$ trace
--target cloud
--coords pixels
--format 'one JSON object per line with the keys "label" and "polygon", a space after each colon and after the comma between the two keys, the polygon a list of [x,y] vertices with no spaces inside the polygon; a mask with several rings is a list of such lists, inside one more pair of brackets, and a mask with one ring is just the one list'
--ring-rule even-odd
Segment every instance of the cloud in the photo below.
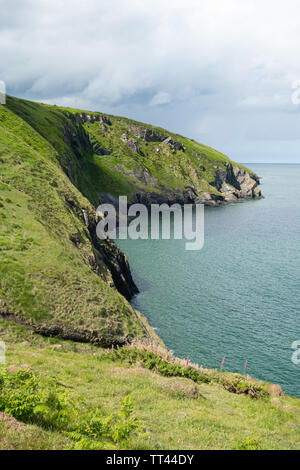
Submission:
{"label": "cloud", "polygon": [[[300,109],[291,100],[293,82],[300,79],[300,64],[297,58],[300,33],[298,22],[300,7],[298,0],[287,0],[283,3],[275,0],[250,0],[243,2],[236,0],[184,0],[141,2],[137,0],[112,0],[108,2],[72,0],[0,0],[0,40],[1,46],[0,79],[6,82],[8,93],[51,103],[121,114],[155,124],[195,138],[220,149],[234,158],[243,161],[259,140],[259,156],[263,158],[261,133],[258,124],[272,113],[267,136],[274,135],[274,153],[279,136],[295,139],[294,133],[300,126]],[[269,140],[265,151],[271,155],[272,147]],[[292,151],[291,158],[295,158],[296,151]],[[286,133],[287,125],[292,131]]]}
{"label": "cloud", "polygon": [[152,98],[149,103],[150,106],[157,106],[166,104],[170,103],[171,99],[171,97],[169,93],[161,91],[161,92],[156,93]]}

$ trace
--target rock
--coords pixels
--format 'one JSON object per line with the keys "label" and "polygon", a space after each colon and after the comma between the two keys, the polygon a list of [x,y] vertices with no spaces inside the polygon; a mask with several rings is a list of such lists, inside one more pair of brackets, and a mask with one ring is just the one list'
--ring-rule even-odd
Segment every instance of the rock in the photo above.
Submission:
{"label": "rock", "polygon": [[80,233],[78,232],[72,234],[71,233],[69,237],[73,244],[77,247],[79,247],[79,246],[83,241]]}
{"label": "rock", "polygon": [[216,187],[218,191],[221,191],[223,185],[226,181],[226,171],[221,168],[216,167],[215,179],[214,180],[211,184]]}
{"label": "rock", "polygon": [[233,174],[240,187],[240,189],[242,197],[252,197],[253,193],[251,192],[255,189],[259,182],[257,179],[254,179],[254,175],[251,175],[242,168],[235,166],[233,168],[232,166],[233,172]]}
{"label": "rock", "polygon": [[93,150],[95,154],[100,156],[107,155],[111,155],[111,151],[107,149],[106,149],[97,142],[93,142],[92,144]]}
{"label": "rock", "polygon": [[215,207],[219,205],[224,201],[224,197],[220,196],[207,192],[204,192],[199,195],[197,200],[194,202],[203,204],[206,206],[210,206]]}
{"label": "rock", "polygon": [[107,116],[103,115],[101,115],[99,120],[100,124],[105,124],[103,125],[108,124],[106,125],[110,126],[112,125],[111,121]]}
{"label": "rock", "polygon": [[171,149],[177,151],[177,150],[184,151],[184,147],[181,143],[177,141],[173,141],[171,137],[156,132],[151,129],[141,126],[130,124],[128,127],[129,132],[133,134],[134,136],[143,140],[147,142],[160,142],[164,144],[169,145]]}
{"label": "rock", "polygon": [[151,129],[144,127],[132,124],[131,123],[128,127],[129,132],[133,134],[134,136],[143,140],[147,142],[162,142],[168,137],[157,132],[156,132]]}
{"label": "rock", "polygon": [[259,187],[255,187],[253,191],[253,197],[256,198],[262,197],[262,193]]}
{"label": "rock", "polygon": [[134,176],[138,178],[143,183],[146,185],[154,185],[157,183],[157,179],[151,175],[150,171],[147,168],[142,171],[141,171],[134,169],[133,172]]}
{"label": "rock", "polygon": [[99,155],[100,156],[107,155],[111,155],[111,152],[108,150],[100,146],[97,146],[95,149],[95,154]]}
{"label": "rock", "polygon": [[128,147],[132,149],[135,152],[139,154],[140,152],[139,148],[138,143],[137,141],[131,138],[130,140],[129,138],[128,144],[127,142]]}
{"label": "rock", "polygon": [[86,211],[87,210],[82,209],[84,220],[86,226],[88,229],[89,223],[88,215]]}
{"label": "rock", "polygon": [[225,169],[215,165],[214,168],[216,169],[215,178],[211,184],[216,187],[219,191],[225,195],[225,200],[229,200],[233,201],[240,198],[252,198],[261,197],[261,191],[257,188],[259,181],[254,175],[250,175],[246,170],[237,166],[234,166],[230,163],[226,163]]}
{"label": "rock", "polygon": [[279,385],[274,384],[270,384],[267,389],[267,392],[271,395],[273,395],[279,397],[284,396],[284,393],[282,389]]}
{"label": "rock", "polygon": [[62,344],[56,344],[52,346],[53,349],[60,350],[62,349]]}
{"label": "rock", "polygon": [[[127,258],[118,247],[112,241],[108,239],[103,242],[98,239],[96,231],[97,219],[95,218],[94,220],[90,220],[88,229],[93,247],[93,254],[95,258],[95,272],[101,276],[102,272],[102,267],[103,261],[110,272],[116,289],[129,301],[135,294],[139,292],[138,289],[133,280]],[[102,193],[101,197],[102,204],[106,198],[107,200],[110,195]],[[110,202],[117,200],[117,198],[113,198]]]}
{"label": "rock", "polygon": [[232,192],[230,193],[229,193],[224,196],[224,200],[230,202],[236,202],[237,198],[237,196]]}
{"label": "rock", "polygon": [[161,194],[154,192],[141,191],[141,192],[136,193],[133,197],[132,202],[145,205],[145,206],[150,208],[151,204],[161,204],[166,203],[167,205],[170,201],[167,195],[165,194]]}
{"label": "rock", "polygon": [[162,143],[170,146],[171,149],[177,151],[177,150],[182,151],[184,151],[184,147],[183,146],[180,142],[176,141],[173,141],[171,137],[169,136],[165,140],[164,139]]}
{"label": "rock", "polygon": [[75,121],[75,125],[78,127],[84,123],[87,122],[93,123],[95,122],[99,122],[99,124],[103,130],[107,131],[107,129],[106,125],[111,126],[112,124],[110,120],[107,116],[103,115],[95,114],[89,114],[82,112],[84,113],[75,113],[77,114],[69,113],[65,113],[66,117]]}
{"label": "rock", "polygon": [[140,154],[139,145],[138,147],[138,142],[134,139],[132,137],[128,137],[124,132],[121,137],[121,139],[130,149],[139,154]]}

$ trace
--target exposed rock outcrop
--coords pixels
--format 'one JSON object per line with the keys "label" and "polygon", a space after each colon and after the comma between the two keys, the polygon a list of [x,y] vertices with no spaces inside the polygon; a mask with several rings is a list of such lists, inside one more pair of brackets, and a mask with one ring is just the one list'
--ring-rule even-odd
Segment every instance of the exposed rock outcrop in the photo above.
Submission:
{"label": "exposed rock outcrop", "polygon": [[[244,199],[261,197],[261,192],[258,187],[259,181],[257,176],[234,164],[228,162],[219,166],[215,165],[215,174],[214,179],[210,184],[216,188],[219,194],[209,191],[209,185],[207,191],[199,191],[192,185],[188,185],[181,189],[170,190],[164,186],[160,186],[156,177],[152,176],[148,168],[128,170],[121,166],[117,169],[124,174],[135,178],[141,182],[144,187],[137,184],[137,191],[131,202],[142,203],[146,205],[168,203],[188,204],[201,203],[207,206],[217,206],[239,201]],[[89,261],[92,268],[100,277],[102,273],[101,267],[104,263],[110,271],[115,287],[128,301],[139,291],[134,283],[126,257],[111,240],[101,241],[96,237],[96,219],[84,212],[84,221],[87,228],[92,245],[93,255]],[[105,148],[85,130],[83,124],[87,121],[92,123],[97,122],[105,129],[112,124],[108,117],[97,114],[75,113],[77,114],[67,113],[67,118],[64,123],[64,131],[65,139],[75,155],[80,167],[84,164],[83,155],[95,153],[99,155],[110,155],[110,150]],[[158,148],[168,147],[174,151],[184,151],[183,145],[168,136],[142,126],[132,124],[127,126],[129,133],[146,142],[158,142]],[[140,153],[138,141],[126,133],[122,133],[121,140],[136,153]],[[76,173],[72,159],[67,159],[64,168],[71,181],[76,185]],[[80,249],[81,239],[80,232],[70,234],[70,238],[76,247]],[[79,217],[83,217],[82,208],[77,206],[77,202],[71,201],[70,205]],[[205,171],[204,165],[199,164],[199,171]],[[195,176],[194,180],[196,185],[198,180],[194,169]],[[146,190],[145,187],[153,187],[153,191]],[[113,202],[117,204],[117,200],[115,197]]]}
{"label": "exposed rock outcrop", "polygon": [[138,142],[134,139],[130,137],[128,137],[124,132],[121,137],[122,142],[124,142],[130,149],[139,154],[140,152],[138,144]]}
{"label": "exposed rock outcrop", "polygon": [[259,180],[256,175],[250,174],[244,169],[238,166],[235,166],[230,163],[225,164],[226,169],[216,167],[215,179],[211,184],[221,193],[224,195],[224,201],[233,201],[237,199],[261,197],[261,190],[258,188]]}
{"label": "exposed rock outcrop", "polygon": [[174,140],[169,136],[158,133],[151,129],[137,125],[132,124],[128,126],[128,131],[134,135],[134,136],[143,140],[147,142],[160,142],[166,145],[169,145],[172,150],[177,151],[184,151],[184,146],[179,142]]}
{"label": "exposed rock outcrop", "polygon": [[100,156],[107,155],[111,155],[111,150],[107,148],[106,148],[95,139],[94,140],[91,136],[90,138],[90,140],[92,147],[92,149],[95,154]]}
{"label": "exposed rock outcrop", "polygon": [[[75,199],[71,203],[69,200],[68,204],[76,216],[81,219],[87,229],[86,232],[90,240],[92,249],[92,255],[87,259],[92,269],[101,277],[103,277],[103,264],[107,267],[111,274],[113,282],[113,286],[129,301],[135,294],[139,292],[132,278],[128,261],[125,255],[112,240],[108,239],[102,241],[97,237],[96,230],[98,219],[92,212],[81,207]],[[82,237],[79,232],[70,235],[70,239],[77,248],[81,249]],[[114,198],[115,202],[118,199]]]}
{"label": "exposed rock outcrop", "polygon": [[[138,291],[131,274],[128,262],[126,257],[112,240],[101,241],[97,238],[96,231],[97,220],[93,215],[88,213],[88,211],[81,207],[75,198],[64,195],[67,204],[77,217],[83,220],[88,232],[92,246],[93,256],[90,256],[89,262],[93,270],[101,277],[103,263],[109,269],[116,289],[129,301]],[[98,121],[110,125],[110,120],[104,116],[96,115],[83,114],[68,114],[64,126],[64,132],[65,138],[77,158],[80,165],[83,165],[83,155],[87,153],[96,153],[99,155],[107,155],[111,153],[108,150],[101,147],[99,143],[90,139],[89,135],[82,125],[85,119],[91,121]],[[72,159],[64,155],[64,170],[72,182],[76,185],[76,173],[72,166]],[[70,234],[70,239],[75,246],[80,249],[82,239],[80,231]]]}
{"label": "exposed rock outcrop", "polygon": [[171,150],[178,151],[184,151],[184,147],[180,142],[172,140],[172,138],[170,137],[166,137],[162,142],[162,144],[169,145],[171,149]]}
{"label": "exposed rock outcrop", "polygon": [[134,136],[143,140],[147,142],[161,142],[167,138],[167,136],[161,134],[151,129],[137,125],[133,124],[129,124],[128,127],[129,132],[133,134]]}
{"label": "exposed rock outcrop", "polygon": [[129,301],[135,294],[139,292],[133,280],[127,258],[114,242],[108,239],[103,241],[100,241],[97,236],[96,231],[97,219],[92,217],[89,220],[88,228],[93,248],[94,258],[92,261],[94,266],[94,270],[101,276],[101,266],[104,262],[111,273],[114,284],[117,290]]}
{"label": "exposed rock outcrop", "polygon": [[97,143],[95,143],[95,146],[93,143],[93,150],[95,154],[100,156],[107,155],[111,155],[111,151],[107,149],[106,149]]}
{"label": "exposed rock outcrop", "polygon": [[[214,165],[214,179],[210,183],[220,194],[215,194],[208,185],[207,190],[197,191],[201,179],[200,172],[206,172],[206,166],[199,162],[199,170],[194,169],[191,164],[187,162],[186,167],[191,177],[192,184],[182,189],[171,190],[158,184],[157,178],[153,176],[147,168],[141,170],[137,169],[129,170],[120,165],[117,170],[128,176],[133,177],[140,181],[142,185],[136,183],[137,191],[131,202],[142,202],[147,205],[154,203],[202,203],[207,206],[217,206],[241,201],[245,199],[262,197],[261,191],[259,187],[260,182],[258,177],[253,173],[231,162],[220,163]],[[86,132],[82,124],[87,121],[92,122],[98,122],[105,127],[111,125],[110,119],[104,115],[94,114],[78,113],[68,115],[73,125],[65,124],[65,134],[69,144],[81,165],[82,159],[82,154],[88,152],[102,156],[111,154],[110,149],[106,148]],[[140,139],[145,142],[157,142],[158,146],[153,151],[159,154],[166,146],[174,152],[185,150],[181,142],[176,141],[169,136],[147,127],[135,124],[127,125],[128,132],[123,132],[120,137],[122,142],[137,154],[141,154],[138,140]],[[66,172],[71,179],[76,172],[71,168]],[[152,187],[153,191],[147,191],[143,185]],[[203,158],[207,157],[203,153]]]}

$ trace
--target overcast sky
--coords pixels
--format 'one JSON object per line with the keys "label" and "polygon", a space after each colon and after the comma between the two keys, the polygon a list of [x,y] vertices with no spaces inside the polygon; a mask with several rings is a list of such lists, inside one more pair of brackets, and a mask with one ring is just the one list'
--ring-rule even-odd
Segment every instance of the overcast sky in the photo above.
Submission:
{"label": "overcast sky", "polygon": [[300,4],[298,0],[94,0],[0,0],[0,80],[5,81],[8,94],[45,102],[122,115],[158,125],[195,139],[218,149],[240,162],[300,162],[300,88]]}

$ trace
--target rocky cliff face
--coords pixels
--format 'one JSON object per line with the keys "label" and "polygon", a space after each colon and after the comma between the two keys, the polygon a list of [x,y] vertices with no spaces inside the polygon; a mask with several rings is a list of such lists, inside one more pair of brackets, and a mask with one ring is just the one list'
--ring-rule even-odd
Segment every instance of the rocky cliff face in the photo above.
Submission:
{"label": "rocky cliff face", "polygon": [[215,179],[211,184],[216,187],[223,197],[223,202],[237,202],[238,200],[252,198],[258,198],[262,196],[261,191],[258,187],[260,183],[259,179],[255,174],[251,174],[241,167],[236,166],[231,163],[226,163],[226,170],[216,167]]}
{"label": "rocky cliff face", "polygon": [[[135,338],[148,337],[149,333],[128,302],[137,290],[132,278],[126,257],[112,240],[99,241],[96,235],[96,206],[100,203],[98,185],[104,173],[96,168],[97,159],[104,156],[96,154],[94,145],[101,144],[88,133],[84,123],[91,125],[92,118],[78,118],[75,113],[49,106],[8,97],[7,106],[0,108],[0,135],[1,157],[0,191],[1,251],[0,316],[9,321],[20,323],[38,333],[48,336],[58,336],[76,341],[90,341],[105,347],[125,344]],[[94,124],[103,132],[109,133],[109,119],[101,115]]]}
{"label": "rocky cliff face", "polygon": [[[215,194],[211,192],[205,191],[200,192],[193,186],[187,186],[183,189],[171,191],[166,188],[161,188],[161,193],[144,191],[138,192],[134,195],[133,202],[138,202],[149,206],[153,203],[173,203],[186,204],[201,203],[207,206],[217,206],[240,202],[247,199],[257,199],[263,197],[259,186],[260,182],[257,176],[248,172],[242,168],[227,162],[225,170],[215,166],[215,177],[211,185],[218,190],[219,194]],[[149,172],[140,175],[140,179],[150,178]]]}
{"label": "rocky cliff face", "polygon": [[[97,217],[87,211],[86,209],[76,206],[76,202],[72,199],[69,203],[78,216],[82,218],[88,230],[90,240],[92,245],[93,255],[88,259],[95,273],[101,275],[104,263],[111,273],[114,285],[119,292],[129,301],[138,292],[138,289],[133,280],[127,258],[112,240],[99,241],[96,234]],[[111,125],[109,118],[102,116],[96,116],[84,113],[74,115],[66,112],[67,118],[64,123],[64,131],[65,139],[75,155],[84,172],[84,166],[83,161],[86,154],[108,155],[108,151],[101,148],[97,141],[91,141],[90,137],[82,125],[85,121],[92,122],[98,122],[102,128]],[[74,164],[70,155],[64,155],[64,170],[72,182],[77,186],[78,182],[74,172]],[[72,239],[73,243],[78,247],[80,244],[80,238],[75,234]]]}
{"label": "rocky cliff face", "polygon": [[97,219],[93,217],[88,226],[90,237],[92,243],[94,256],[93,263],[95,272],[99,274],[101,273],[100,268],[104,262],[111,273],[115,288],[128,300],[131,300],[133,296],[139,292],[138,289],[133,280],[127,258],[114,242],[108,239],[104,241],[100,241],[97,237],[96,230]]}
{"label": "rocky cliff face", "polygon": [[[231,162],[222,162],[221,165],[215,164],[209,167],[214,174],[206,191],[198,188],[201,178],[207,174],[207,164],[200,163],[196,167],[189,162],[185,162],[185,167],[181,171],[190,175],[190,183],[181,188],[170,189],[167,185],[159,184],[159,180],[146,166],[142,169],[134,168],[127,168],[119,164],[115,169],[130,179],[135,178],[135,191],[131,198],[132,203],[142,203],[149,206],[153,203],[177,203],[181,204],[190,203],[202,203],[207,206],[218,206],[241,201],[246,199],[263,197],[259,186],[260,182],[257,176],[246,169]],[[67,119],[65,125],[65,137],[81,165],[84,153],[95,154],[99,156],[108,156],[114,153],[111,136],[114,132],[112,120],[105,115],[81,113],[73,114],[68,111],[65,115]],[[136,124],[126,124],[126,131],[120,135],[120,140],[131,151],[142,159],[145,155],[141,148],[143,142],[146,146],[155,144],[150,150],[158,157],[169,160],[171,155],[176,156],[185,152],[186,148],[180,141],[165,133]],[[118,200],[112,194],[103,192],[101,197],[102,202],[114,201],[117,206]],[[90,125],[95,124],[100,128],[105,138],[100,141],[98,136],[102,133],[90,133]],[[72,168],[67,172],[72,180]],[[216,188],[216,192],[208,189]],[[206,158],[204,152],[201,157]],[[72,127],[67,123],[72,122]]]}
{"label": "rocky cliff face", "polygon": [[137,292],[126,257],[111,240],[100,241],[96,236],[95,208],[104,200],[115,203],[120,195],[127,195],[129,203],[193,203],[202,202],[207,205],[215,206],[261,196],[258,177],[250,171],[231,161],[224,154],[192,140],[165,130],[119,117],[83,112],[7,97],[7,105],[0,108],[1,179],[0,214],[3,225],[1,245],[4,258],[0,294],[0,315],[22,323],[45,335],[56,335],[81,341],[92,341],[105,346],[125,343],[135,337],[145,337],[145,328],[127,301]]}

